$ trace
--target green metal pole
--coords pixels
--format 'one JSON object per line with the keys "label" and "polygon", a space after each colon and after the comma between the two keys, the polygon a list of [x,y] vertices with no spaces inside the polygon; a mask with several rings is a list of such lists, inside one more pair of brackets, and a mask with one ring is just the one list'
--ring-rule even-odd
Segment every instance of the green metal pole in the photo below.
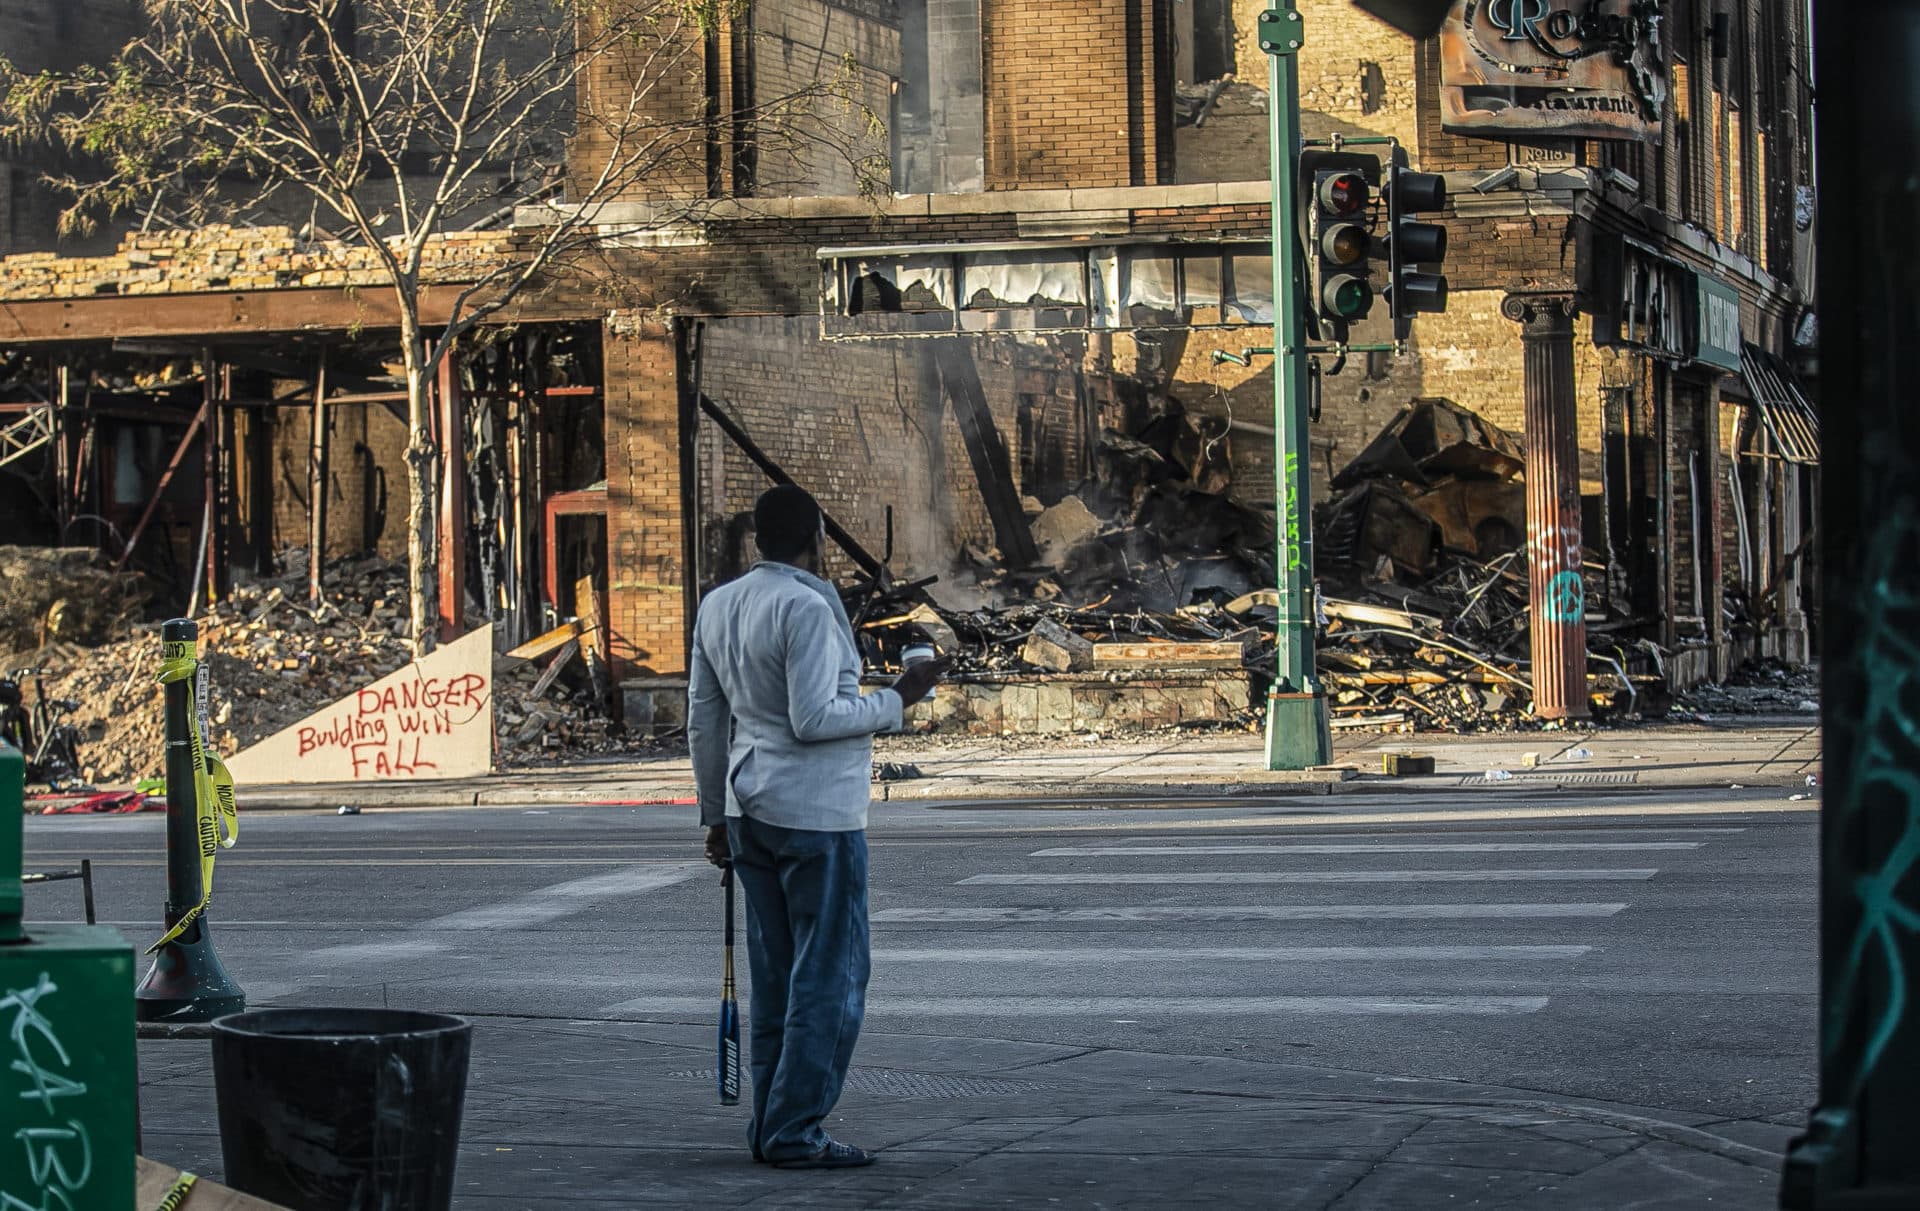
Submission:
{"label": "green metal pole", "polygon": [[1260,43],[1269,55],[1272,259],[1274,278],[1277,559],[1276,564],[1278,603],[1276,677],[1268,699],[1266,746],[1267,769],[1297,770],[1327,763],[1332,758],[1327,709],[1315,671],[1315,620],[1311,520],[1307,342],[1300,284],[1305,272],[1297,239],[1299,194],[1296,183],[1301,142],[1298,100],[1298,52],[1303,42],[1303,23],[1297,10],[1268,10],[1259,17]]}
{"label": "green metal pole", "polygon": [[[195,682],[189,678],[168,682],[164,688],[167,821],[167,896],[164,919],[168,930],[201,902],[203,887],[200,859],[202,843],[191,717],[195,710]],[[202,1022],[245,1010],[245,994],[227,973],[215,949],[208,918],[204,914],[178,938],[159,948],[152,965],[134,994],[139,1021]],[[173,619],[162,624],[163,651],[168,659],[192,654],[197,647],[198,626],[189,619]]]}

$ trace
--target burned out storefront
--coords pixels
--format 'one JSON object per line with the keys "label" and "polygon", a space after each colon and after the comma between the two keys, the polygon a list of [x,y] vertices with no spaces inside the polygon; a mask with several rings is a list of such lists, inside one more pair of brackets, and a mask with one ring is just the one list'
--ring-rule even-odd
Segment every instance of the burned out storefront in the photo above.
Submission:
{"label": "burned out storefront", "polygon": [[1635,613],[1660,620],[1656,638],[1673,653],[1675,678],[1682,684],[1726,676],[1731,667],[1757,655],[1800,663],[1811,658],[1804,565],[1813,538],[1808,486],[1818,462],[1818,418],[1784,357],[1788,308],[1783,300],[1736,287],[1722,266],[1703,268],[1676,243],[1664,254],[1651,240],[1589,226],[1582,235],[1583,280],[1596,346],[1625,353],[1606,402],[1606,522],[1611,554],[1634,591]]}
{"label": "burned out storefront", "polygon": [[[224,597],[236,580],[298,577],[297,598],[318,606],[326,578],[341,568],[402,565],[406,559],[408,400],[397,332],[381,324],[383,295],[344,290],[196,292],[200,276],[224,271],[235,237],[221,230],[206,236],[132,237],[118,258],[24,259],[7,312],[13,330],[0,355],[0,408],[6,409],[4,484],[9,542],[95,548],[111,567],[140,573],[153,610],[184,614]],[[442,464],[448,512],[437,569],[445,586],[444,634],[491,621],[508,647],[576,612],[576,584],[604,584],[608,562],[604,514],[578,502],[606,489],[599,322],[509,325],[480,332],[444,364],[431,398],[432,432],[453,455]],[[166,261],[186,289],[115,298],[128,255]],[[33,300],[30,292],[56,272],[63,290],[90,292],[87,303]],[[276,255],[286,233],[268,228],[240,243],[249,256]]]}
{"label": "burned out storefront", "polygon": [[[750,84],[725,72],[755,61],[769,87],[820,47],[855,54],[862,95],[889,112],[894,194],[873,194],[719,127],[697,218],[660,188],[596,212],[619,301],[590,281],[551,283],[505,327],[469,348],[441,387],[441,432],[462,436],[439,562],[450,628],[493,620],[507,645],[592,616],[635,723],[672,725],[699,596],[753,559],[750,506],[765,484],[788,477],[818,495],[835,521],[834,564],[879,670],[909,633],[967,650],[971,683],[955,727],[1100,730],[1111,705],[1044,686],[1142,685],[1122,711],[1159,724],[1240,718],[1269,665],[1276,509],[1266,124],[1254,3],[1203,5],[1172,18],[1187,40],[1142,19],[1136,48],[1034,9],[800,1],[760,8],[694,71],[710,97]],[[1443,42],[1411,44],[1344,3],[1313,0],[1300,77],[1308,133],[1393,137],[1448,184],[1450,306],[1418,320],[1401,354],[1356,354],[1322,380],[1308,457],[1324,614],[1321,668],[1346,723],[1463,727],[1649,706],[1657,691],[1723,673],[1746,654],[1804,655],[1809,491],[1818,427],[1789,366],[1801,308],[1780,185],[1801,171],[1790,121],[1760,123],[1748,83],[1676,34],[1657,89],[1630,52],[1597,65],[1663,141],[1453,129],[1445,115]],[[81,384],[159,374],[139,499],[182,451],[158,515],[174,555],[170,589],[184,604],[201,559],[202,481],[225,496],[207,544],[233,567],[312,544],[313,415],[325,417],[324,550],[394,552],[405,501],[389,325],[350,318],[362,301],[290,323],[231,316],[214,286],[186,278],[164,284],[219,322],[127,327],[123,300],[14,295],[83,318],[47,319],[30,339],[0,332],[22,419],[54,385],[52,357],[105,350]],[[1030,100],[1072,53],[1089,118],[1053,123]],[[198,445],[179,443],[214,384],[214,478]],[[1746,186],[1704,169],[1738,128]],[[1385,343],[1392,331],[1379,308],[1353,339]],[[1727,56],[1759,64],[1772,42],[1751,37]],[[1550,711],[1537,700],[1546,666],[1557,671]]]}

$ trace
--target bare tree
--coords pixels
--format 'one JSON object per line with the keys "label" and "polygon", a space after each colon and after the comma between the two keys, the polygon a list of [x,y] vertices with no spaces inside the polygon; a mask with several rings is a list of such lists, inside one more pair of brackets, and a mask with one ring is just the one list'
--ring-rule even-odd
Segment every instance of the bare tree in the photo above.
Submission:
{"label": "bare tree", "polygon": [[[752,130],[756,139],[829,147],[871,180],[885,170],[873,148],[878,122],[843,87],[844,72],[725,114],[713,112],[697,81],[709,38],[735,12],[726,0],[144,0],[147,31],[103,65],[35,76],[12,72],[0,56],[0,144],[49,141],[76,167],[46,178],[72,201],[61,222],[71,234],[126,214],[171,228],[314,215],[318,226],[371,248],[396,297],[408,400],[410,623],[416,652],[432,649],[436,615],[438,449],[430,420],[431,383],[460,338],[617,231],[602,221],[607,203],[631,196],[681,198],[679,206],[653,207],[653,224],[697,218],[710,193],[714,143],[730,130]],[[448,232],[497,224],[521,205],[549,203],[542,223],[503,238],[477,273],[464,276],[449,322],[430,333],[422,325],[422,292],[431,282],[430,251]],[[856,114],[853,122],[818,117],[829,100]]]}

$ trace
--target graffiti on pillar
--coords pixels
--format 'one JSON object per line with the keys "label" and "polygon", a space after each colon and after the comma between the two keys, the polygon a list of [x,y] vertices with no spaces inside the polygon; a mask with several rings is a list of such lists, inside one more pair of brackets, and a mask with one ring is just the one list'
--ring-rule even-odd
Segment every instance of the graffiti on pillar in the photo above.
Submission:
{"label": "graffiti on pillar", "polygon": [[678,593],[682,591],[683,567],[678,554],[654,549],[648,536],[637,529],[624,529],[616,536],[613,555],[613,589],[644,592]]}
{"label": "graffiti on pillar", "polygon": [[1285,455],[1283,470],[1284,494],[1284,526],[1287,566],[1288,570],[1299,570],[1305,566],[1302,532],[1300,495],[1297,480],[1299,457],[1294,451]]}
{"label": "graffiti on pillar", "polygon": [[1582,565],[1583,547],[1580,529],[1571,525],[1543,528],[1534,535],[1530,542],[1529,557],[1543,569],[1553,571],[1576,570]]}
{"label": "graffiti on pillar", "polygon": [[1868,560],[1858,612],[1859,639],[1852,674],[1863,695],[1853,738],[1852,762],[1827,809],[1836,813],[1835,842],[1850,849],[1864,841],[1863,831],[1899,821],[1877,867],[1856,872],[1849,883],[1858,922],[1827,1000],[1823,1042],[1828,1055],[1845,1057],[1852,1074],[1848,1102],[1856,1102],[1904,1026],[1910,1029],[1907,992],[1914,978],[1907,968],[1911,950],[1920,947],[1920,904],[1901,898],[1920,882],[1920,735],[1920,644],[1920,597],[1908,589],[1915,534],[1909,512],[1892,508]]}
{"label": "graffiti on pillar", "polygon": [[1568,570],[1557,573],[1549,583],[1544,606],[1544,618],[1547,623],[1572,623],[1581,621],[1585,618],[1584,584],[1580,572]]}

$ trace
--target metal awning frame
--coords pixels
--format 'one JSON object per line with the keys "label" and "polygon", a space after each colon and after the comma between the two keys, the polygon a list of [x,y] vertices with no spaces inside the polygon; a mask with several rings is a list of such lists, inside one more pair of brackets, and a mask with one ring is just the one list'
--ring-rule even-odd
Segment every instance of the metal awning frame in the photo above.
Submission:
{"label": "metal awning frame", "polygon": [[1791,370],[1777,357],[1747,342],[1741,354],[1742,374],[1753,400],[1753,406],[1775,449],[1784,461],[1814,467],[1820,463],[1819,415],[1799,390]]}

